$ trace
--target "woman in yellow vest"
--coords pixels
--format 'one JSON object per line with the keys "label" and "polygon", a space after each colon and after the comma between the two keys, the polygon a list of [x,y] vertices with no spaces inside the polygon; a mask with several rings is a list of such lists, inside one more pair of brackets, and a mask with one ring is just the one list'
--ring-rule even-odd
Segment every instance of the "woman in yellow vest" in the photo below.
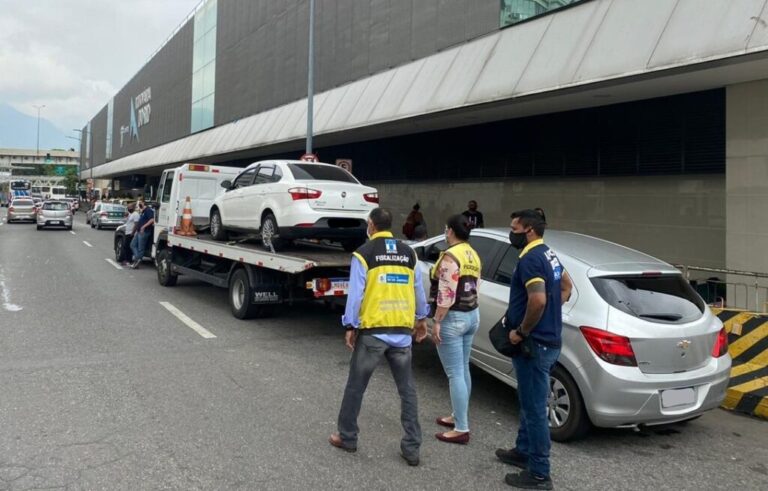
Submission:
{"label": "woman in yellow vest", "polygon": [[479,326],[478,290],[482,266],[479,256],[468,243],[470,228],[466,217],[462,215],[454,215],[448,219],[445,231],[446,241],[449,247],[440,257],[432,270],[430,297],[434,322],[432,329],[432,334],[441,362],[448,377],[453,412],[452,416],[436,418],[437,424],[452,428],[453,430],[435,434],[436,438],[444,442],[464,444],[469,443],[468,407],[471,390],[471,379],[469,369],[469,360],[472,343]]}

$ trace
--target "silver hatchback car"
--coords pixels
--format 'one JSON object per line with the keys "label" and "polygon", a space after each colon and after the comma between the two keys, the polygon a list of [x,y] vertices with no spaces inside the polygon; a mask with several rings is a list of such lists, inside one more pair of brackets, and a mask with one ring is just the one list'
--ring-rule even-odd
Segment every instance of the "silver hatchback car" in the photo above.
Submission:
{"label": "silver hatchback car", "polygon": [[73,215],[68,202],[63,201],[46,201],[41,205],[41,209],[38,211],[36,219],[38,231],[46,227],[53,226],[65,227],[67,230],[71,230],[73,225]]}
{"label": "silver hatchback car", "polygon": [[[563,345],[560,357],[551,375],[549,406],[549,419],[552,438],[557,441],[567,441],[585,436],[591,427],[630,427],[659,425],[688,420],[719,406],[725,397],[731,364],[727,348],[727,334],[722,324],[676,268],[646,254],[594,237],[568,232],[548,230],[544,241],[555,251],[575,284],[572,296],[563,307]],[[481,325],[473,343],[471,360],[475,365],[513,387],[517,385],[511,360],[494,350],[487,332],[504,316],[509,298],[509,285],[520,253],[509,244],[509,229],[477,229],[472,231],[470,242],[483,261],[480,301]],[[426,289],[429,284],[429,271],[446,244],[444,238],[436,237],[413,245],[420,259],[418,267]]]}

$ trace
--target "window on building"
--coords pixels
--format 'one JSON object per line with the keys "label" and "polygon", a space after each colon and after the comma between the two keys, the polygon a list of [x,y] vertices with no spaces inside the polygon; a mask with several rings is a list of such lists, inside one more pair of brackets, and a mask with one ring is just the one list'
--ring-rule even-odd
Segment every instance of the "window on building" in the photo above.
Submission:
{"label": "window on building", "polygon": [[191,128],[192,133],[212,127],[214,120],[216,56],[217,15],[217,0],[208,0],[195,15],[194,22],[193,62],[192,85]]}
{"label": "window on building", "polygon": [[546,13],[577,3],[582,2],[587,0],[501,0],[500,22],[500,26],[504,27],[515,24]]}

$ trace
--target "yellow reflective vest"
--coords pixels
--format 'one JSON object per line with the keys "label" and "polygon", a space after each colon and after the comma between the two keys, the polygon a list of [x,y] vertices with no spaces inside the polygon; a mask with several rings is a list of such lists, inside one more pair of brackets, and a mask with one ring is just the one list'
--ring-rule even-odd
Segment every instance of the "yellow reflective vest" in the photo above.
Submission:
{"label": "yellow reflective vest", "polygon": [[431,280],[430,297],[431,313],[433,317],[436,310],[436,304],[439,282],[439,265],[445,255],[449,256],[459,265],[459,276],[455,301],[450,310],[465,311],[471,311],[478,308],[478,284],[481,276],[482,266],[479,256],[467,242],[459,242],[441,253],[430,275]]}

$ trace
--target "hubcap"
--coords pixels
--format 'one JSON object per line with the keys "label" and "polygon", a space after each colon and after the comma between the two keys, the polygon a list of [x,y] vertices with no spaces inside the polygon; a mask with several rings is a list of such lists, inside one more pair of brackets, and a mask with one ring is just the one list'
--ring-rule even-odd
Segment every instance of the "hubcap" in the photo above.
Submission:
{"label": "hubcap", "polygon": [[233,286],[232,298],[235,308],[239,310],[241,309],[244,303],[245,299],[245,286],[242,280],[238,280]]}
{"label": "hubcap", "polygon": [[213,235],[218,235],[219,231],[219,225],[220,225],[219,221],[220,219],[218,213],[216,213],[212,216],[211,223],[211,227]]}
{"label": "hubcap", "polygon": [[558,428],[564,425],[567,421],[570,413],[571,405],[570,399],[566,390],[561,381],[551,376],[550,381],[550,392],[548,398],[548,414],[549,426],[552,428]]}
{"label": "hubcap", "polygon": [[268,246],[271,245],[272,238],[275,234],[274,225],[271,220],[266,220],[262,226],[262,240],[264,244]]}

